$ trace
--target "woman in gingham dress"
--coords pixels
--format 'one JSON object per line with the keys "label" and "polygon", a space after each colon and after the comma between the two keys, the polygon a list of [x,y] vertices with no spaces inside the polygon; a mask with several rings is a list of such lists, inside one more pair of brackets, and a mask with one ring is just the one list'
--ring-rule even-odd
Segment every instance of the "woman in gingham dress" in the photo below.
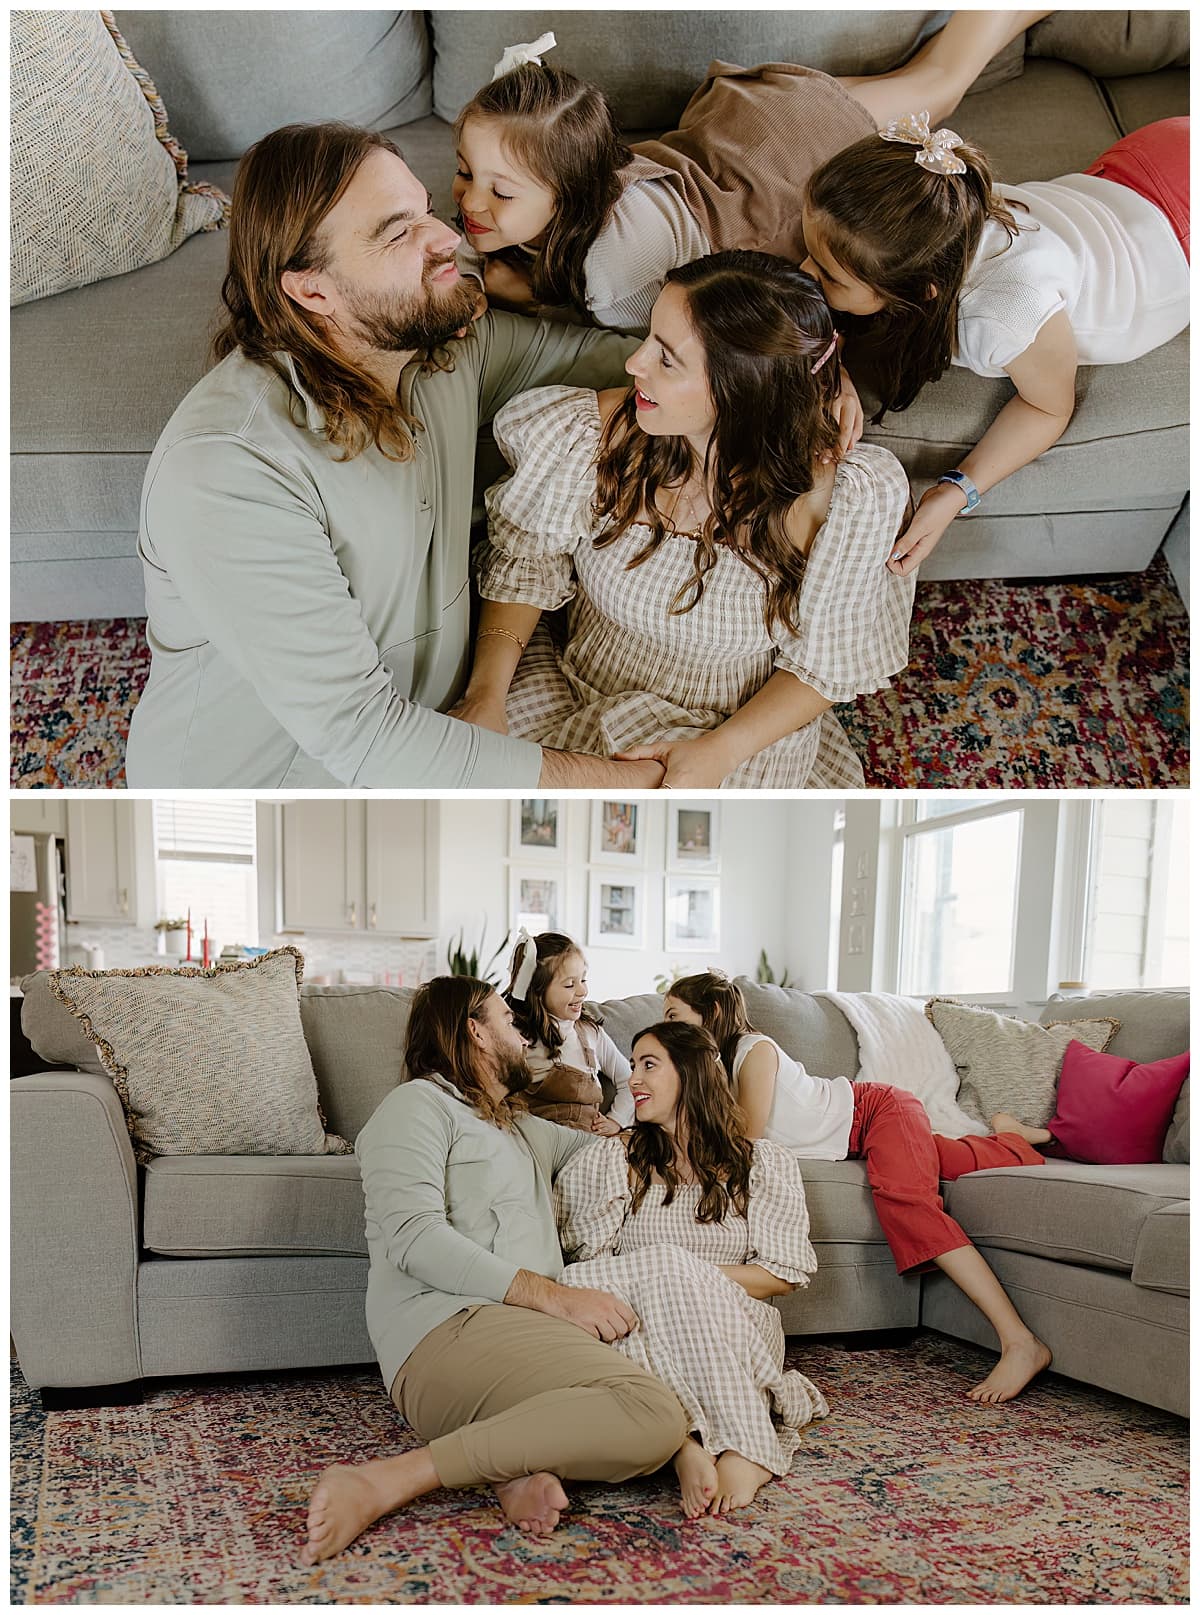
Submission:
{"label": "woman in gingham dress", "polygon": [[803,1374],[784,1370],[784,1338],[780,1315],[765,1299],[806,1284],[816,1267],[800,1173],[793,1157],[778,1145],[747,1140],[712,1038],[699,1027],[661,1024],[639,1034],[633,1045],[636,1126],[620,1138],[599,1140],[572,1158],[556,1180],[556,1204],[566,1267],[561,1283],[617,1293],[638,1313],[639,1326],[613,1346],[673,1388],[689,1417],[692,1432],[675,1459],[685,1514],[722,1513],[748,1502],[771,1476],[788,1473],[804,1425],[829,1412],[823,1395]]}
{"label": "woman in gingham dress", "polygon": [[[665,763],[667,786],[860,787],[863,771],[830,707],[884,687],[906,664],[914,579],[897,577],[884,566],[909,502],[906,475],[889,451],[863,443],[840,457],[835,409],[841,380],[832,321],[814,281],[783,258],[730,251],[673,270],[654,307],[649,337],[626,364],[637,387],[603,394],[558,385],[514,398],[496,418],[494,433],[514,473],[488,491],[489,538],[476,559],[483,605],[471,681],[456,716],[553,747],[602,755],[653,756]],[[568,604],[565,644],[557,644],[541,614]]]}

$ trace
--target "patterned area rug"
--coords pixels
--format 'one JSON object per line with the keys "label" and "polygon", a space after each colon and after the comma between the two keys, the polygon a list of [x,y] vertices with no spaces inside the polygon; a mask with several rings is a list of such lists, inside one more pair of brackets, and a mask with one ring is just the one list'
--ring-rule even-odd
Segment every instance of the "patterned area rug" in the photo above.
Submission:
{"label": "patterned area rug", "polygon": [[537,1541],[506,1527],[488,1492],[438,1493],[379,1523],[340,1558],[307,1570],[296,1562],[304,1507],[317,1470],[332,1460],[360,1461],[414,1445],[372,1372],[354,1370],[156,1386],[142,1407],[45,1414],[14,1368],[12,1442],[13,1602],[132,1604],[330,1603],[587,1604],[1159,1604],[1187,1602],[1188,1444],[1186,1421],[1049,1375],[1005,1408],[979,1408],[963,1396],[995,1358],[938,1335],[923,1335],[910,1347],[851,1353],[825,1342],[797,1343],[788,1356],[826,1391],[832,1415],[805,1433],[793,1471],[740,1514],[686,1523],[667,1473],[617,1487],[579,1487],[562,1527]]}
{"label": "patterned area rug", "polygon": [[[864,765],[869,787],[1002,788],[1181,787],[1188,785],[1188,617],[1162,558],[1141,574],[1106,581],[1024,584],[985,581],[919,584],[910,664],[891,689],[838,710]],[[21,787],[120,786],[129,719],[150,666],[142,621],[14,625],[12,671],[12,785]]]}

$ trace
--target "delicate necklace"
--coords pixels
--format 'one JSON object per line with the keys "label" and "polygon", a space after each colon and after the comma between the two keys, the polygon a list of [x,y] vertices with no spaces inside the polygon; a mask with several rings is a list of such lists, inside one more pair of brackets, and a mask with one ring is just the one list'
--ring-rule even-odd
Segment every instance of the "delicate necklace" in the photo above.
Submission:
{"label": "delicate necklace", "polygon": [[695,499],[696,495],[689,493],[686,498],[687,512],[687,521],[693,525],[681,529],[676,520],[677,513],[684,498],[685,483],[676,490],[669,514],[664,518],[672,533],[680,537],[692,540],[699,539],[703,535],[704,523],[703,519],[696,527]]}

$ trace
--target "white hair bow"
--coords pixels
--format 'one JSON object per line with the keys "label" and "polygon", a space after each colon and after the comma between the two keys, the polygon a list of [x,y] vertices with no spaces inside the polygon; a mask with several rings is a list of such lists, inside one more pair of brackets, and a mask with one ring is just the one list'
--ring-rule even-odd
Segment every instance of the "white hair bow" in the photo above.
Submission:
{"label": "white hair bow", "polygon": [[505,48],[501,58],[495,67],[492,76],[493,81],[518,67],[529,64],[543,65],[541,59],[544,53],[556,47],[556,37],[550,30],[531,43],[511,45]]}
{"label": "white hair bow", "polygon": [[519,931],[514,956],[514,962],[519,961],[518,966],[511,990],[512,997],[520,1002],[526,1002],[537,964],[536,942],[523,926]]}
{"label": "white hair bow", "polygon": [[963,144],[961,137],[946,127],[931,133],[928,110],[894,119],[878,133],[885,140],[919,146],[915,159],[917,164],[929,170],[947,175],[967,172],[967,164],[954,154],[954,149]]}

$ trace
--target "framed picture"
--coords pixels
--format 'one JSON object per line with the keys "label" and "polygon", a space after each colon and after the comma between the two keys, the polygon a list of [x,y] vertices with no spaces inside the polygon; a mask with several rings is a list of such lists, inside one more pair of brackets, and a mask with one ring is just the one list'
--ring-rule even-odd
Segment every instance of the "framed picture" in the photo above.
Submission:
{"label": "framed picture", "polygon": [[562,862],[565,848],[565,803],[555,798],[522,798],[512,802],[510,812],[510,856],[515,859]]}
{"label": "framed picture", "polygon": [[640,948],[643,942],[644,922],[644,883],[641,875],[593,870],[589,872],[589,916],[588,939],[589,946]]}
{"label": "framed picture", "polygon": [[664,946],[667,951],[714,951],[720,947],[720,883],[717,877],[685,875],[669,875],[665,877],[664,930]]}
{"label": "framed picture", "polygon": [[591,823],[590,862],[634,866],[643,865],[645,857],[645,805],[638,802],[622,800],[594,800],[591,809]]}
{"label": "framed picture", "polygon": [[512,933],[523,926],[532,937],[546,931],[561,931],[564,897],[564,874],[536,866],[509,865],[509,919]]}
{"label": "framed picture", "polygon": [[668,828],[667,869],[715,873],[720,870],[719,827],[719,806],[671,802],[668,806]]}

